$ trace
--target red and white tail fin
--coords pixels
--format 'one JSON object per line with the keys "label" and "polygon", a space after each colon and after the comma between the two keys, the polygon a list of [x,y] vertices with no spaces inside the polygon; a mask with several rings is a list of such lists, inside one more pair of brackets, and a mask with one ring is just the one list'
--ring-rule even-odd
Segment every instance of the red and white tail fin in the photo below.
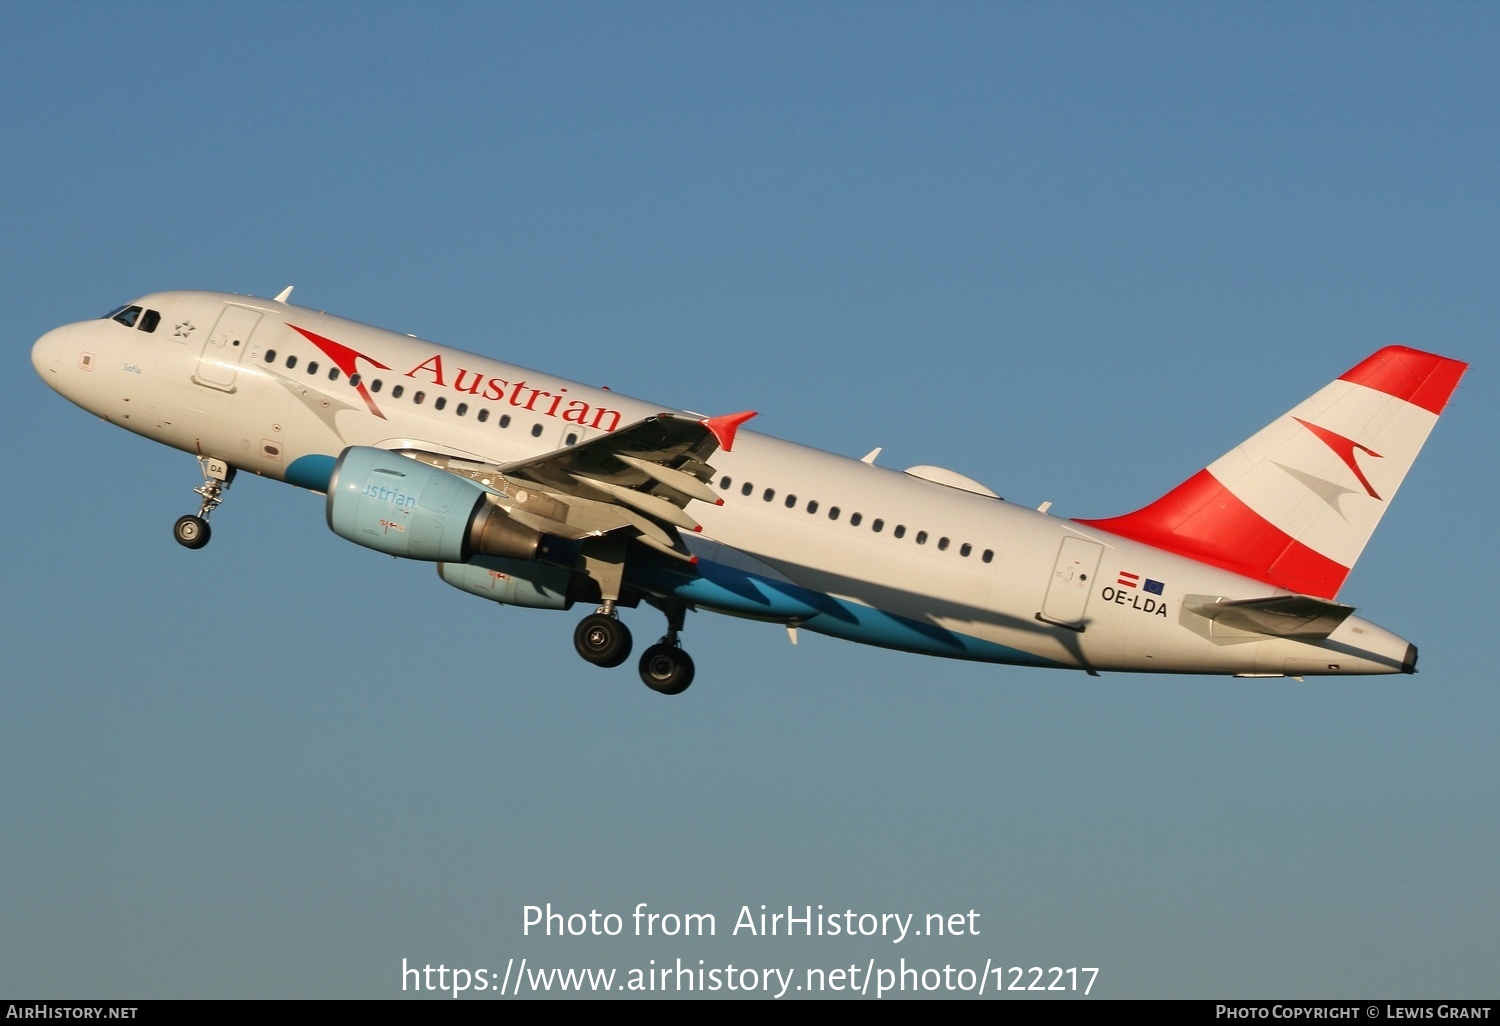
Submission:
{"label": "red and white tail fin", "polygon": [[1123,516],[1078,522],[1296,592],[1333,599],[1372,534],[1467,367],[1463,362],[1395,345],[1379,351],[1149,506]]}

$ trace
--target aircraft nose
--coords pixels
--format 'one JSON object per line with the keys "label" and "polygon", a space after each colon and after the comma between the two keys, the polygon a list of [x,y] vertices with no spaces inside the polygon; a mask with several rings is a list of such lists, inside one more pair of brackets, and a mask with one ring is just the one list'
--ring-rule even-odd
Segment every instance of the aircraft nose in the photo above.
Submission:
{"label": "aircraft nose", "polygon": [[69,336],[79,328],[78,324],[66,324],[62,327],[57,327],[44,335],[31,345],[31,365],[54,393],[63,391],[57,387],[62,383],[62,369],[63,355],[68,349]]}
{"label": "aircraft nose", "polygon": [[56,388],[56,375],[59,356],[62,346],[63,338],[71,326],[65,326],[48,331],[34,343],[31,354],[32,362],[37,373],[52,387]]}

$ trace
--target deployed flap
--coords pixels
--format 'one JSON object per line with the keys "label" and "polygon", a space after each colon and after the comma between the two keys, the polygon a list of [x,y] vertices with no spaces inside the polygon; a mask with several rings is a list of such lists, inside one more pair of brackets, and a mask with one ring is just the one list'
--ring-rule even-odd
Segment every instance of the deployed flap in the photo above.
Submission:
{"label": "deployed flap", "polygon": [[[508,477],[519,477],[559,491],[575,491],[580,481],[596,482],[660,497],[681,508],[692,498],[719,503],[723,502],[704,488],[713,471],[705,462],[719,446],[717,434],[708,421],[676,414],[663,413],[577,445],[501,466],[498,470]],[[641,464],[651,464],[650,470],[643,469]]]}
{"label": "deployed flap", "polygon": [[1308,640],[1324,640],[1354,612],[1354,607],[1305,595],[1289,595],[1237,600],[1220,600],[1210,596],[1191,595],[1186,597],[1185,606],[1189,610],[1226,627],[1270,636]]}

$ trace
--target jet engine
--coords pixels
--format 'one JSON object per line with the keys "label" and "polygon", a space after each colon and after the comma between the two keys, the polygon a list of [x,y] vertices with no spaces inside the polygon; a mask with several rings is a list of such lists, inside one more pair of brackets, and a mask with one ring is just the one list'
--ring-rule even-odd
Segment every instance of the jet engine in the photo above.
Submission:
{"label": "jet engine", "polygon": [[503,604],[534,608],[564,610],[570,608],[575,600],[575,573],[568,568],[498,557],[478,557],[469,564],[439,563],[437,572],[443,581],[466,592]]}
{"label": "jet engine", "polygon": [[327,492],[327,520],[331,529],[342,538],[397,557],[464,564],[476,556],[500,556],[523,560],[535,559],[543,535],[514,521],[496,503],[492,494],[475,482],[380,448],[357,446],[345,448],[334,465]]}

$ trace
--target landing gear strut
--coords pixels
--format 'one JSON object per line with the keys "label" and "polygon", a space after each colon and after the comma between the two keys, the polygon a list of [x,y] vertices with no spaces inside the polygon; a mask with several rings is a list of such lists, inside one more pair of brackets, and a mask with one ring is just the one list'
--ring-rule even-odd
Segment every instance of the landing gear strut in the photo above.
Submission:
{"label": "landing gear strut", "polygon": [[199,549],[206,545],[212,536],[208,519],[212,512],[223,500],[223,493],[233,481],[236,470],[223,461],[216,458],[199,456],[198,460],[204,476],[204,483],[194,491],[203,499],[198,515],[186,515],[178,519],[174,525],[173,534],[178,543],[189,549]]}
{"label": "landing gear strut", "polygon": [[691,685],[695,674],[694,664],[690,656],[681,649],[678,634],[684,625],[685,609],[681,603],[670,603],[664,607],[668,620],[668,632],[655,644],[647,648],[639,661],[639,673],[646,686],[659,693],[667,695],[681,694]]}

